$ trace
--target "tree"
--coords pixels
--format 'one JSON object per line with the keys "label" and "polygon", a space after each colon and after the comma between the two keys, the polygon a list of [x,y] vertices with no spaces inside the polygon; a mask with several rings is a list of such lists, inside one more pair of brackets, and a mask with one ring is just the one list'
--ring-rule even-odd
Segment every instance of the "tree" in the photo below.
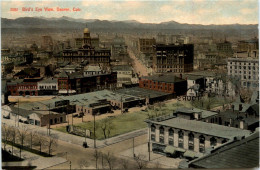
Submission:
{"label": "tree", "polygon": [[129,165],[129,163],[127,159],[121,159],[121,161],[120,161],[122,164],[122,169],[128,169]]}
{"label": "tree", "polygon": [[52,151],[53,151],[54,147],[58,146],[57,145],[57,138],[53,135],[52,135],[48,137],[46,141],[46,145],[48,148],[48,152],[50,156]]}
{"label": "tree", "polygon": [[80,167],[80,169],[88,168],[86,167],[88,167],[90,163],[86,160],[85,159],[81,159],[81,161],[80,159],[78,163]]}
{"label": "tree", "polygon": [[17,134],[16,130],[17,129],[13,127],[11,128],[10,129],[10,133],[9,131],[10,135],[10,141],[12,141],[12,155],[13,153],[13,146],[15,143]]}
{"label": "tree", "polygon": [[32,148],[33,144],[34,146],[34,141],[33,141],[36,135],[36,131],[30,131],[30,133],[29,133],[27,138],[27,142],[29,145],[32,150]]}
{"label": "tree", "polygon": [[94,156],[96,164],[96,170],[98,167],[97,166],[99,165],[97,165],[98,161],[98,160],[101,155],[101,153],[96,150],[98,149],[95,149],[93,156]]}
{"label": "tree", "polygon": [[46,142],[46,138],[42,136],[38,131],[35,135],[35,140],[33,141],[33,145],[38,146],[39,146],[39,151],[42,152],[42,148]]}
{"label": "tree", "polygon": [[104,120],[100,125],[101,130],[102,129],[104,136],[105,140],[108,136],[108,139],[111,133],[111,130],[113,130],[114,126],[110,118],[108,118],[104,119]]}
{"label": "tree", "polygon": [[3,124],[2,127],[2,137],[4,145],[4,151],[6,149],[6,145],[10,137],[10,129],[7,125]]}
{"label": "tree", "polygon": [[114,166],[115,161],[116,163],[116,159],[109,151],[108,153],[104,155],[104,157],[107,163],[110,170],[112,170]]}
{"label": "tree", "polygon": [[145,156],[141,154],[138,155],[134,158],[137,164],[137,169],[142,169],[146,168],[147,164],[148,163],[144,160]]}
{"label": "tree", "polygon": [[28,133],[28,130],[26,126],[22,126],[17,132],[18,132],[18,138],[20,142],[21,147],[20,145],[20,159],[21,157],[21,150],[23,149],[24,143],[26,139],[28,136],[27,137]]}

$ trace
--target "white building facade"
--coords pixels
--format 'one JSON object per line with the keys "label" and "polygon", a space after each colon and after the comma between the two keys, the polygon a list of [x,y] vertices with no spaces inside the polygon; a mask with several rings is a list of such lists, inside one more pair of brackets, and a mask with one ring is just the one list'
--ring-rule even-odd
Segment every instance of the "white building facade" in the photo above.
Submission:
{"label": "white building facade", "polygon": [[227,67],[228,71],[228,76],[234,77],[236,76],[240,79],[241,85],[241,87],[250,88],[258,88],[259,86],[259,59],[257,58],[228,58],[228,63]]}

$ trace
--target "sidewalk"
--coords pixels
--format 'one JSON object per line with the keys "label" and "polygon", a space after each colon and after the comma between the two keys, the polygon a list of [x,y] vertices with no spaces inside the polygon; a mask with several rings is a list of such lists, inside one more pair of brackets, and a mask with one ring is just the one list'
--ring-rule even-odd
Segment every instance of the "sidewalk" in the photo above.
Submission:
{"label": "sidewalk", "polygon": [[[96,140],[96,147],[98,148],[102,148],[106,146],[110,145],[135,137],[146,134],[147,132],[147,128],[143,129],[142,129],[134,131],[117,136],[104,140]],[[51,135],[54,135],[56,139],[73,144],[80,145],[81,147],[84,141],[85,143],[85,138],[83,137],[78,136],[65,133],[54,130],[51,129],[50,131]],[[19,123],[19,126],[26,126],[29,130],[36,131],[45,136],[48,136],[46,127],[41,127],[28,124]],[[7,119],[2,119],[2,123],[4,123],[9,126],[15,126],[15,124],[13,120]],[[94,140],[92,139],[86,138],[86,141],[88,145],[90,148],[94,148]]]}
{"label": "sidewalk", "polygon": [[134,153],[136,156],[140,155],[143,157],[141,158],[143,161],[147,161],[150,165],[151,166],[152,164],[154,168],[154,165],[159,164],[159,167],[162,168],[173,169],[171,168],[177,169],[179,164],[183,159],[177,158],[170,158],[163,155],[154,153],[151,150],[150,155],[150,162],[149,159],[149,155],[148,148],[147,144],[143,144],[143,145],[136,146],[134,149],[132,148],[129,149],[119,153],[121,156],[134,159],[133,156]]}
{"label": "sidewalk", "polygon": [[[54,157],[43,157],[36,154],[34,154],[30,152],[22,150],[21,154],[24,161],[16,162],[2,162],[2,166],[36,166],[36,169],[45,169],[59,164],[67,162],[67,161],[65,158],[53,156]],[[14,147],[13,146],[14,150],[14,155],[18,157],[20,156],[20,153],[18,148]],[[6,145],[6,151],[11,150],[11,146],[10,145]]]}

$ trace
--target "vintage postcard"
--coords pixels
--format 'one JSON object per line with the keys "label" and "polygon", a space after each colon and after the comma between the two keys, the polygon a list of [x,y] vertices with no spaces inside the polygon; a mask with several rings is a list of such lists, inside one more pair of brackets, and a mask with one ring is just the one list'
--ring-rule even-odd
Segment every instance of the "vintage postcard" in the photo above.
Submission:
{"label": "vintage postcard", "polygon": [[172,169],[207,168],[211,169],[258,168],[259,163],[259,1],[255,0],[140,0],[100,0],[72,1],[50,0],[19,1],[3,0],[1,6],[1,140],[2,169]]}

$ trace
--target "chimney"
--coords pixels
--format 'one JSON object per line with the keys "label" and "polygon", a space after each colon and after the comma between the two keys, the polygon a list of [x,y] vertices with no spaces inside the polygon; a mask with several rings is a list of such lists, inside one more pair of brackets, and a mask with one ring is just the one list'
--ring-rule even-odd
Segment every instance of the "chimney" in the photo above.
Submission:
{"label": "chimney", "polygon": [[241,111],[243,107],[242,108],[242,104],[239,104],[239,111]]}

